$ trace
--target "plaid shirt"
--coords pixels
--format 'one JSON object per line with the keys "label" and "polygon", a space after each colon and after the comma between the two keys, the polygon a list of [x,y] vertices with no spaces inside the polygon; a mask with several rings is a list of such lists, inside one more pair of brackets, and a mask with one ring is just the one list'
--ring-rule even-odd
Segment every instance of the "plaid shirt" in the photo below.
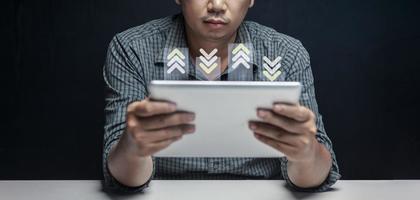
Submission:
{"label": "plaid shirt", "polygon": [[[329,175],[322,185],[316,188],[304,189],[293,185],[287,174],[287,158],[204,158],[200,157],[184,158],[162,158],[152,156],[154,165],[152,179],[284,179],[293,188],[300,191],[325,191],[340,178],[339,170],[331,142],[325,131],[321,116],[318,111],[317,103],[315,98],[314,83],[308,53],[299,41],[255,22],[245,21],[239,26],[236,42],[252,44],[253,66],[252,73],[232,76],[234,72],[227,70],[221,75],[220,80],[266,81],[262,75],[262,56],[273,58],[277,56],[282,56],[282,74],[277,81],[297,81],[302,83],[302,91],[300,103],[313,111],[316,115],[316,123],[318,130],[315,138],[326,147],[332,155],[333,163]],[[143,100],[149,95],[148,84],[153,80],[164,80],[164,49],[187,47],[184,30],[184,20],[181,14],[152,21],[137,27],[132,28],[116,35],[112,40],[109,47],[103,73],[106,86],[105,126],[103,160],[104,182],[106,189],[128,192],[134,192],[141,191],[149,186],[150,180],[142,186],[133,188],[122,185],[110,174],[107,165],[107,158],[112,145],[116,143],[125,129],[125,118],[127,105],[132,102]],[[194,64],[189,64],[189,77],[171,77],[171,79],[178,79],[201,80],[206,78],[197,73],[196,75]]]}

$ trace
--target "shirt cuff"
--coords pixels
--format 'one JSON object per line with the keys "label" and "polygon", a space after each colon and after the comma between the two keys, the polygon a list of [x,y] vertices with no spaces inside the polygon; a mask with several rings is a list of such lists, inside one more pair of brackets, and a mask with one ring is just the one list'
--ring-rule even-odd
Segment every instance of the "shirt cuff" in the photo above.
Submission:
{"label": "shirt cuff", "polygon": [[[338,167],[337,162],[335,158],[335,155],[331,148],[326,145],[328,150],[331,154],[332,160],[332,165],[330,169],[330,171],[327,177],[321,185],[315,187],[307,188],[303,188],[295,185],[290,179],[288,175],[288,169],[287,171],[288,162],[287,158],[282,156],[281,161],[281,170],[283,177],[289,186],[294,190],[300,192],[323,192],[328,191],[331,187],[333,185],[341,178]],[[318,140],[320,143],[325,145],[320,138]]]}
{"label": "shirt cuff", "polygon": [[108,155],[111,148],[116,141],[114,141],[106,148],[105,149],[103,161],[103,169],[104,179],[103,186],[105,191],[113,192],[118,193],[127,193],[125,194],[132,193],[137,193],[144,192],[145,189],[148,188],[150,183],[154,176],[155,172],[155,168],[154,159],[153,160],[153,168],[151,177],[149,178],[147,182],[142,185],[135,187],[126,186],[113,177],[109,170],[107,162]]}

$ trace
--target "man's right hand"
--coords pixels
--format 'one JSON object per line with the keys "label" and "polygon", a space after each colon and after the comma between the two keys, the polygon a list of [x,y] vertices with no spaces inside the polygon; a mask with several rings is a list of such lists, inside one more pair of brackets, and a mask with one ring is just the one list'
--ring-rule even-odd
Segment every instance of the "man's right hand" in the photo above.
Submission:
{"label": "man's right hand", "polygon": [[195,125],[191,124],[195,117],[194,113],[176,111],[177,109],[175,104],[168,102],[158,101],[154,101],[147,99],[135,102],[128,104],[126,118],[126,130],[122,138],[126,140],[125,144],[130,146],[126,147],[132,152],[141,157],[147,157],[152,155],[167,147],[174,142],[181,139],[184,134],[194,133],[195,129]]}
{"label": "man's right hand", "polygon": [[174,142],[182,138],[184,134],[195,132],[195,126],[191,123],[195,117],[193,113],[181,112],[176,112],[176,107],[173,103],[158,101],[146,100],[130,103],[127,108],[126,121],[126,129],[116,145],[113,146],[108,157],[108,167],[113,177],[123,184],[128,186],[135,187],[142,185],[148,181],[152,175],[153,163],[151,155],[167,147]]}

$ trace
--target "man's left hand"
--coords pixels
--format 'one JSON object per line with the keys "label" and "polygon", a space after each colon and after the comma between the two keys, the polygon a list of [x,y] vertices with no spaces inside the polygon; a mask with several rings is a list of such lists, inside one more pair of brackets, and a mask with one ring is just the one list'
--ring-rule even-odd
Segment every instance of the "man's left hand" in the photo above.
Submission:
{"label": "man's left hand", "polygon": [[272,109],[257,109],[257,115],[262,121],[250,121],[249,124],[250,129],[254,132],[255,137],[262,142],[276,149],[285,154],[289,161],[300,162],[309,162],[314,161],[319,143],[318,142],[315,137],[317,130],[315,119],[315,114],[309,109],[300,105],[274,104]]}

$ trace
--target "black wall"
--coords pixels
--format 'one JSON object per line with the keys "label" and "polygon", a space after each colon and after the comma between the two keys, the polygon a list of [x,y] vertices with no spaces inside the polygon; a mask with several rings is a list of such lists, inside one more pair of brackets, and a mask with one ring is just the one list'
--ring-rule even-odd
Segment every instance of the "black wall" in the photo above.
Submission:
{"label": "black wall", "polygon": [[[178,8],[172,0],[147,1],[143,0],[44,0],[34,1],[17,0],[1,2],[1,75],[2,91],[1,96],[0,179],[101,179],[101,160],[103,125],[104,85],[102,78],[102,69],[108,44],[113,35],[130,27],[158,18],[178,12]],[[415,1],[364,0],[256,0],[256,6],[250,10],[248,18],[274,28],[301,40],[311,54],[318,101],[327,131],[333,141],[344,179],[401,179],[420,178],[420,143],[419,119],[420,104],[418,100],[420,85],[418,80],[420,57],[419,3]]]}

